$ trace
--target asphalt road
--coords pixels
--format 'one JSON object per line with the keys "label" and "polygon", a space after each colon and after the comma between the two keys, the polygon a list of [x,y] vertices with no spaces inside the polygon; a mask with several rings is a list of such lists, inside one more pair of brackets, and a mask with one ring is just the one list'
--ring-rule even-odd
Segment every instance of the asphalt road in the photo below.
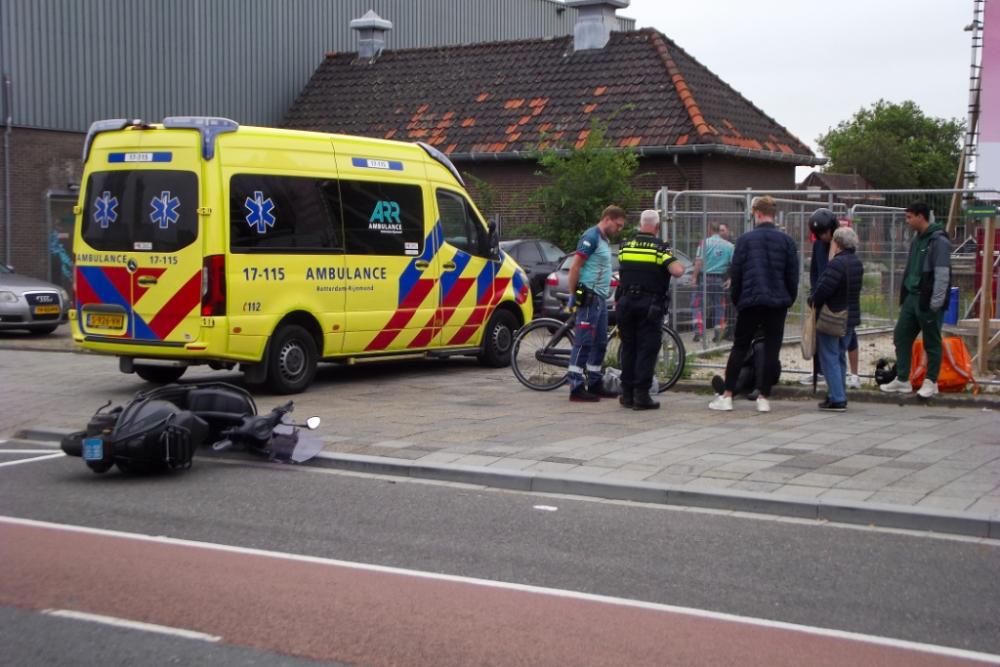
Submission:
{"label": "asphalt road", "polygon": [[[0,467],[0,514],[9,517],[341,561],[623,599],[995,654],[1000,654],[1000,547],[990,544],[795,522],[675,511],[665,508],[534,495],[341,474],[268,464],[253,465],[197,459],[191,471],[152,477],[128,477],[115,472],[94,476],[79,459],[55,458]],[[210,628],[225,616],[224,642],[242,646],[266,662],[267,651],[359,664],[423,664],[428,641],[442,653],[430,653],[436,664],[457,664],[441,658],[459,644],[446,639],[449,628],[486,646],[502,635],[485,633],[475,624],[422,622],[436,618],[510,624],[539,607],[537,598],[496,601],[482,591],[464,595],[410,590],[409,577],[350,588],[360,575],[345,575],[339,586],[297,594],[307,600],[358,600],[347,607],[292,607],[270,619],[268,604],[285,610],[283,598],[254,600],[256,614],[243,614],[239,586],[222,587],[214,599],[232,596],[220,610],[199,621],[204,602],[181,602],[232,575],[251,590],[293,568],[262,565],[223,553],[217,576],[197,578],[220,564],[169,551],[185,545],[164,545],[125,559],[119,537],[89,537],[49,530],[44,538],[0,539],[6,567],[0,586],[3,617],[17,620],[15,637],[2,637],[35,656],[46,645],[50,624],[79,622],[20,612],[75,604],[52,596],[80,584],[80,598],[117,590],[122,600],[92,600],[99,613],[129,619],[145,613],[174,627]],[[372,601],[371,634],[355,633],[340,643],[387,647],[388,653],[301,651],[280,642],[247,643],[238,637],[291,636],[272,628],[353,610],[344,627],[369,612],[364,600]],[[700,622],[683,635],[698,638],[701,654],[745,655],[746,646],[785,647],[785,658],[807,657],[818,645],[799,646],[787,638],[765,642],[757,631],[749,638]],[[661,616],[616,629],[618,639],[636,647],[649,638],[680,651],[662,632],[640,631],[666,622]],[[607,608],[581,614],[570,630],[553,626],[544,638],[608,626],[607,621],[594,625]],[[502,646],[528,664],[544,664],[536,639],[521,646],[508,636]],[[91,563],[86,576],[58,557],[86,554],[124,571],[116,574]],[[208,643],[202,650],[216,655],[222,665],[248,657]],[[89,657],[77,664],[101,664],[85,652],[101,643],[83,639],[66,643]],[[177,579],[168,597],[156,592],[159,578]],[[404,642],[385,640],[400,626],[414,633]],[[555,607],[537,623],[552,623],[568,614]],[[140,643],[166,640],[117,629]],[[409,595],[405,604],[381,598],[387,591]],[[889,664],[890,657],[864,653],[873,664]],[[638,612],[623,602],[614,619]],[[113,642],[124,650],[137,645],[126,639]],[[318,574],[301,572],[292,579],[306,581]],[[664,627],[687,627],[674,616]],[[591,603],[573,597],[571,610]],[[952,664],[939,655],[926,664]],[[703,664],[732,664],[723,656]],[[114,585],[95,585],[106,576]],[[918,664],[910,654],[901,664]]]}

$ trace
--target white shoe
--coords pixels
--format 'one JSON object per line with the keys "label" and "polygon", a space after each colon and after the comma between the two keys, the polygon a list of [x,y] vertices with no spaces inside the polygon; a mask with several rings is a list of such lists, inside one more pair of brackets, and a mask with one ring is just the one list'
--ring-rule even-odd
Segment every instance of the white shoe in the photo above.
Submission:
{"label": "white shoe", "polygon": [[[797,382],[803,385],[813,385],[813,375],[809,375],[802,378]],[[826,384],[824,376],[821,374],[819,374],[816,379],[816,384],[821,385]]]}
{"label": "white shoe", "polygon": [[880,385],[880,391],[888,393],[911,393],[913,390],[911,384],[907,381],[900,381],[898,378],[887,384]]}
{"label": "white shoe", "polygon": [[861,382],[859,376],[852,374],[848,374],[847,379],[847,387],[851,389],[861,389]]}
{"label": "white shoe", "polygon": [[763,397],[759,397],[756,399],[757,411],[761,413],[765,413],[770,412],[770,404],[768,399]]}
{"label": "white shoe", "polygon": [[709,409],[720,411],[733,411],[732,397],[726,397],[723,395],[717,395],[715,399],[709,404]]}
{"label": "white shoe", "polygon": [[936,381],[932,381],[926,378],[918,391],[918,396],[925,399],[928,399],[939,393]]}

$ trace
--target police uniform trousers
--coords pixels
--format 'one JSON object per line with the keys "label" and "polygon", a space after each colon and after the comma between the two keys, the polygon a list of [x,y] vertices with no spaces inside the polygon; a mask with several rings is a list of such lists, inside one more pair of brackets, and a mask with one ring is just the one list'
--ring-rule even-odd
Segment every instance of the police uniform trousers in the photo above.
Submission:
{"label": "police uniform trousers", "polygon": [[662,336],[662,321],[648,321],[648,312],[654,298],[651,294],[631,295],[627,293],[618,301],[617,312],[618,328],[621,341],[619,353],[619,360],[621,371],[621,385],[625,390],[647,389],[651,387],[655,364],[661,344]]}

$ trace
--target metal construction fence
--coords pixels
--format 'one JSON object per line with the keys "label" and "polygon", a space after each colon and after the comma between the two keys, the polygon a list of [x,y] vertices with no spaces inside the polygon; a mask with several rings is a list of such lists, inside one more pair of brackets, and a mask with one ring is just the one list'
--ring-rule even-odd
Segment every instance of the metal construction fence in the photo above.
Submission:
{"label": "metal construction fence", "polygon": [[[700,244],[711,235],[710,226],[713,221],[727,226],[731,243],[755,226],[750,207],[755,196],[771,195],[779,206],[775,224],[792,237],[798,249],[800,269],[799,293],[786,321],[785,340],[800,337],[807,308],[806,299],[809,293],[809,271],[814,240],[808,226],[809,217],[818,208],[829,208],[855,230],[859,238],[858,255],[864,263],[865,270],[861,301],[862,323],[858,330],[864,333],[890,330],[896,320],[898,299],[913,234],[906,223],[905,208],[914,201],[925,201],[932,212],[932,219],[946,224],[955,195],[966,205],[1000,198],[1000,192],[979,190],[897,190],[691,191],[675,193],[663,189],[656,195],[656,207],[660,210],[663,222],[663,237],[692,262],[698,258]],[[736,313],[731,304],[725,303],[723,312],[712,312],[711,287],[701,278],[693,289],[689,278],[672,283],[671,324],[691,342],[688,348],[705,350],[717,346],[707,326],[715,323],[719,343],[730,336]],[[981,220],[965,216],[964,208],[953,226],[953,286],[959,288],[959,318],[972,311],[972,302],[976,295],[976,261],[979,256],[974,236]],[[696,333],[700,335],[700,345],[691,340]],[[728,290],[723,295],[728,303]]]}

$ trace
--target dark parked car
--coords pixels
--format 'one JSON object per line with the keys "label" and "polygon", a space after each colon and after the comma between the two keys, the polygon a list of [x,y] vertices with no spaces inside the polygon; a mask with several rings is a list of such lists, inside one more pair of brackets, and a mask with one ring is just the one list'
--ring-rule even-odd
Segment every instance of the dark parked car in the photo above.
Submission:
{"label": "dark parked car", "polygon": [[61,324],[67,322],[71,299],[67,291],[57,285],[15,273],[10,267],[0,263],[0,330],[27,330],[34,334],[47,334],[53,332]]}
{"label": "dark parked car", "polygon": [[545,240],[527,238],[501,241],[500,246],[503,251],[512,257],[528,276],[536,314],[539,311],[546,279],[549,274],[554,271],[566,253],[553,244]]}
{"label": "dark parked car", "polygon": [[[678,330],[683,331],[691,328],[691,311],[690,306],[692,290],[690,286],[694,262],[685,254],[679,251],[672,251],[674,255],[685,267],[685,274],[671,281],[675,301],[671,306],[671,310],[676,312]],[[558,269],[547,277],[541,308],[536,310],[536,317],[552,317],[563,319],[562,311],[565,301],[557,298],[556,294],[566,294],[568,290],[568,275],[573,256],[565,257]],[[614,289],[618,284],[619,261],[617,244],[611,247],[612,253],[612,292],[608,300],[609,322],[615,323]]]}

